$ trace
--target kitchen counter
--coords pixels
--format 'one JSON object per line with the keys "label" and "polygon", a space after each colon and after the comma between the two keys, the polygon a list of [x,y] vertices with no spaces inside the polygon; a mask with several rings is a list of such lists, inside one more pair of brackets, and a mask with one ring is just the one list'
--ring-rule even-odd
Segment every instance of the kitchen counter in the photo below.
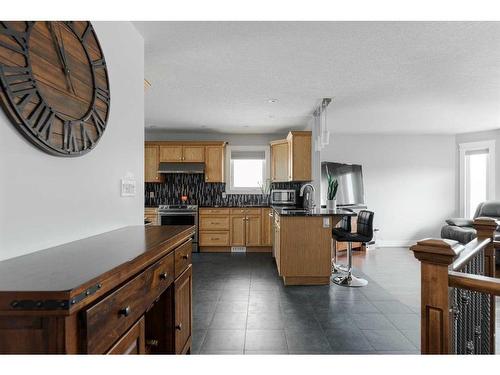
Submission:
{"label": "kitchen counter", "polygon": [[356,216],[356,213],[349,210],[341,209],[331,210],[324,208],[316,208],[309,210],[304,210],[300,208],[292,208],[294,209],[278,207],[274,206],[273,209],[276,213],[282,216],[314,216],[335,217]]}
{"label": "kitchen counter", "polygon": [[201,208],[266,208],[271,206],[268,204],[253,204],[255,205],[250,204],[248,205],[202,205],[198,207]]}

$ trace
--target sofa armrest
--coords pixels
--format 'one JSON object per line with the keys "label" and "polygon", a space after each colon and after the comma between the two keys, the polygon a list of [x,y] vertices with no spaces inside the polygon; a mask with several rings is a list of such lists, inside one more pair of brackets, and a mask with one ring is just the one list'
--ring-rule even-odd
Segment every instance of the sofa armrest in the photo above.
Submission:
{"label": "sofa armrest", "polygon": [[451,218],[446,220],[446,223],[453,226],[462,227],[473,227],[474,220],[473,219],[459,218]]}

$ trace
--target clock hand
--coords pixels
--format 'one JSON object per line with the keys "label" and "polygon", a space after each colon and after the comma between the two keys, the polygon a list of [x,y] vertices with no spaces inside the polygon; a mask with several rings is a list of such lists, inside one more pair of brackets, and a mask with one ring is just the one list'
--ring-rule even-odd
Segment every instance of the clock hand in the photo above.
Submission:
{"label": "clock hand", "polygon": [[63,71],[65,75],[66,80],[69,86],[71,87],[68,76],[68,69],[65,62],[64,58],[62,55],[59,44],[57,38],[51,23],[48,20],[47,25],[51,35],[52,40],[56,50],[56,52],[60,61],[61,62]]}
{"label": "clock hand", "polygon": [[65,63],[68,80],[70,87],[74,95],[76,95],[76,92],[73,85],[71,76],[71,72],[69,68],[68,67],[68,60],[67,60],[65,51],[64,42],[61,31],[61,27],[59,25],[58,29],[61,42],[61,53]]}

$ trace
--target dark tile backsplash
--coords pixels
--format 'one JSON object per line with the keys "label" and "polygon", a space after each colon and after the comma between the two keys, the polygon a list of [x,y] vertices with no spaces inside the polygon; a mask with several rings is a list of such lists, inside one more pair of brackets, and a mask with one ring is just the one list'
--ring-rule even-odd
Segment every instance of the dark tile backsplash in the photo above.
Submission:
{"label": "dark tile backsplash", "polygon": [[[259,205],[268,203],[268,195],[260,194],[228,194],[223,199],[222,194],[225,190],[225,183],[205,183],[203,174],[166,174],[164,183],[145,183],[145,205],[150,206],[154,206],[164,204],[180,204],[181,200],[181,195],[187,195],[188,199],[187,204],[196,204],[200,206],[225,206],[248,205]],[[298,191],[302,183],[288,182],[281,183],[273,183],[271,189],[294,189]],[[154,197],[150,197],[150,192],[154,192]]]}

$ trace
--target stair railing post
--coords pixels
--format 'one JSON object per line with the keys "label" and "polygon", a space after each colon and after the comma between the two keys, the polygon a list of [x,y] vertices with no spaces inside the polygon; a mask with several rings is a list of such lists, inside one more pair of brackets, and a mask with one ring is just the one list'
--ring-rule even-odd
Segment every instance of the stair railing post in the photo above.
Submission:
{"label": "stair railing post", "polygon": [[[484,276],[495,277],[495,270],[496,266],[495,259],[495,250],[493,242],[495,238],[495,234],[497,226],[497,223],[495,219],[484,217],[479,217],[474,220],[474,228],[477,230],[477,239],[487,238],[491,238],[492,240],[490,244],[488,244],[484,251]],[[495,296],[491,295],[490,298],[490,340],[489,338],[490,346],[490,353],[495,354],[495,334],[496,313]]]}
{"label": "stair railing post", "polygon": [[415,257],[421,262],[421,354],[449,354],[451,350],[451,342],[450,327],[451,315],[449,303],[449,292],[448,273],[449,267],[453,262],[457,255],[464,247],[456,241],[441,239],[425,239],[420,241],[415,245],[410,248],[414,253]]}

